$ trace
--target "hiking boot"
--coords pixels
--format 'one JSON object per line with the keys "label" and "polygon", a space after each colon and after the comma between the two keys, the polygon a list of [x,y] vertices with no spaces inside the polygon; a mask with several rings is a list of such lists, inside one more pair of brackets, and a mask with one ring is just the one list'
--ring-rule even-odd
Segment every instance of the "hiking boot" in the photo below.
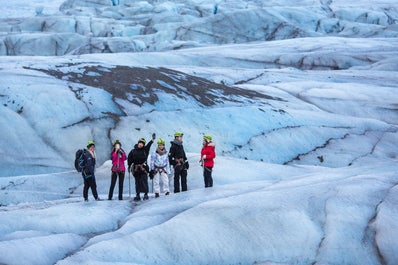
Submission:
{"label": "hiking boot", "polygon": [[103,200],[98,197],[94,199],[97,201],[101,201]]}
{"label": "hiking boot", "polygon": [[137,201],[141,201],[141,198],[138,196],[136,196],[136,198],[135,196],[133,200],[137,202]]}
{"label": "hiking boot", "polygon": [[167,192],[165,194],[166,196],[170,194],[171,193]]}
{"label": "hiking boot", "polygon": [[158,198],[160,196],[159,193],[155,193],[155,198]]}
{"label": "hiking boot", "polygon": [[148,194],[144,194],[143,200],[148,200],[149,199]]}

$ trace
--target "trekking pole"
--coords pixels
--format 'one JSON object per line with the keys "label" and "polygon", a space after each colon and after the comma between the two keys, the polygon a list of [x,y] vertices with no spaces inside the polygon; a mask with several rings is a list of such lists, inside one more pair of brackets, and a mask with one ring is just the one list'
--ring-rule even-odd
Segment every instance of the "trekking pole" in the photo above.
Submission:
{"label": "trekking pole", "polygon": [[201,155],[200,166],[202,167],[203,171],[203,178],[205,182],[205,187],[206,185],[205,171],[204,160],[202,156]]}
{"label": "trekking pole", "polygon": [[130,167],[129,169],[129,199],[131,199],[131,191],[130,178]]}
{"label": "trekking pole", "polygon": [[174,187],[174,167],[172,166],[170,166],[170,174],[168,179],[169,189],[170,189],[171,185],[172,183]]}

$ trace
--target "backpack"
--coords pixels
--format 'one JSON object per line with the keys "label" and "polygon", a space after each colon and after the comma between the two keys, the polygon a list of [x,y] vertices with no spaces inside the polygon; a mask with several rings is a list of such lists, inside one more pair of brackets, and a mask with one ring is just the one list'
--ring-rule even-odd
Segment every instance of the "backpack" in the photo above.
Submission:
{"label": "backpack", "polygon": [[75,164],[75,168],[78,172],[82,172],[85,166],[85,154],[84,156],[85,151],[84,149],[80,149],[76,151],[75,159],[74,166]]}

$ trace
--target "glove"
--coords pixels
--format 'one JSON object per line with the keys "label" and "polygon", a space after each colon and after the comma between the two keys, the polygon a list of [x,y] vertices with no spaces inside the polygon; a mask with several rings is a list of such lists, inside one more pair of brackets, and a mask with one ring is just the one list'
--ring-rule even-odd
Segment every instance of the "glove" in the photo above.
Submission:
{"label": "glove", "polygon": [[189,162],[187,160],[185,163],[185,167],[188,171],[189,167]]}
{"label": "glove", "polygon": [[152,136],[152,137],[153,142],[156,138],[156,133],[153,133]]}
{"label": "glove", "polygon": [[149,176],[151,180],[154,178],[154,170],[152,170],[149,172]]}

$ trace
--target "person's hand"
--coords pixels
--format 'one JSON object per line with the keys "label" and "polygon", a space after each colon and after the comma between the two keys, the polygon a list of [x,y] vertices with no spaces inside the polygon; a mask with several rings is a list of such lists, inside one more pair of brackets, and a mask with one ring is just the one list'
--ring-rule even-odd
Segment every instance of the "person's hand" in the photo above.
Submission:
{"label": "person's hand", "polygon": [[152,170],[149,172],[149,176],[151,180],[154,178],[154,170]]}
{"label": "person's hand", "polygon": [[156,138],[156,133],[153,133],[152,136],[152,137],[153,142]]}
{"label": "person's hand", "polygon": [[189,164],[187,160],[185,163],[185,168],[188,169],[189,169]]}
{"label": "person's hand", "polygon": [[206,155],[203,155],[202,158],[203,160],[206,159]]}

